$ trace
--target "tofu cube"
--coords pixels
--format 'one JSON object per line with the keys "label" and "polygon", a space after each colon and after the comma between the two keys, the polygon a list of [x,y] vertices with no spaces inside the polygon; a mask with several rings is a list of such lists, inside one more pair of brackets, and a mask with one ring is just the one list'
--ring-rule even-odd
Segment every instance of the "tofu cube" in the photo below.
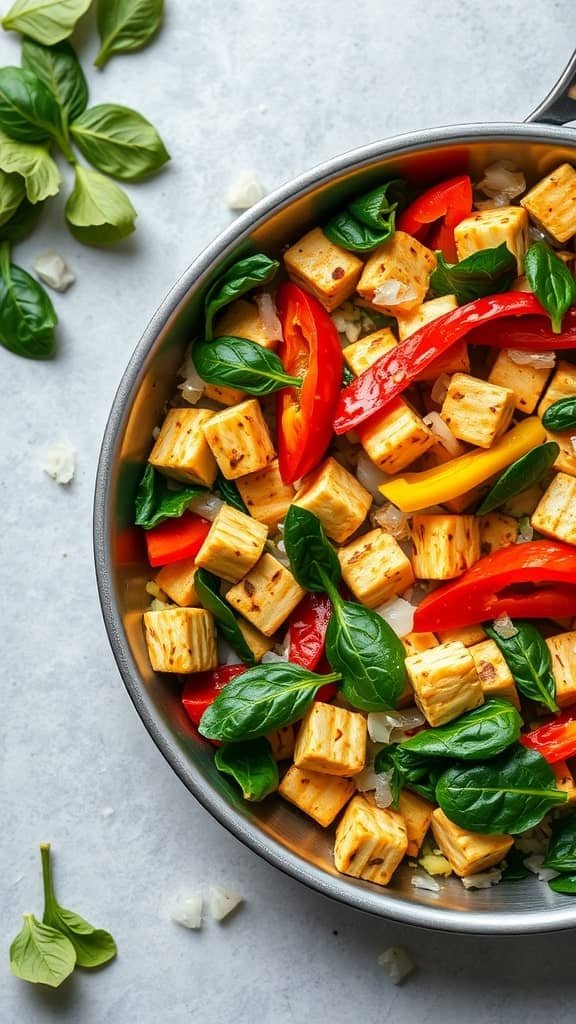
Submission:
{"label": "tofu cube", "polygon": [[231,583],[236,583],[245,576],[261,557],[268,534],[268,527],[231,506],[225,504],[219,510],[213,521],[208,534],[196,557],[196,563],[200,567]]}
{"label": "tofu cube", "polygon": [[204,434],[204,427],[215,414],[208,410],[193,408],[185,409],[170,409],[164,421],[149,458],[149,462],[164,475],[186,482],[212,487],[217,474],[217,465]]}
{"label": "tofu cube", "polygon": [[570,768],[566,761],[559,761],[551,766],[555,776],[557,788],[567,793],[567,804],[572,805],[576,803],[576,784],[574,777]]}
{"label": "tofu cube", "polygon": [[460,575],[480,558],[480,529],[478,519],[470,515],[419,514],[412,517],[411,535],[414,548],[412,563],[415,576],[420,579],[435,580],[451,579]]}
{"label": "tofu cube", "polygon": [[456,373],[451,378],[447,394],[442,407],[441,416],[454,435],[461,440],[483,448],[489,448],[492,444],[508,427],[514,413],[516,400],[514,392],[510,389],[491,384],[484,380],[462,373]]}
{"label": "tofu cube", "polygon": [[287,760],[292,758],[295,744],[296,732],[294,725],[288,725],[277,729],[267,735],[267,738],[271,748],[273,757],[277,761]]}
{"label": "tofu cube", "polygon": [[197,569],[195,558],[188,558],[164,566],[155,577],[155,582],[173,602],[183,607],[195,607],[201,605],[194,587],[194,579]]}
{"label": "tofu cube", "polygon": [[482,557],[502,548],[515,544],[518,533],[518,523],[514,517],[494,512],[480,517],[480,544]]}
{"label": "tofu cube", "polygon": [[301,284],[317,298],[327,311],[333,311],[353,294],[363,269],[363,262],[350,252],[331,242],[320,228],[315,228],[304,236],[284,253],[284,263],[289,277],[296,282]]}
{"label": "tofu cube", "polygon": [[271,529],[275,530],[279,522],[284,519],[294,496],[294,488],[290,485],[284,484],[280,474],[278,461],[276,460],[263,469],[247,476],[238,478],[237,483],[238,490],[251,516]]}
{"label": "tofu cube", "polygon": [[414,690],[415,702],[431,726],[443,725],[464,713],[484,704],[484,696],[473,658],[461,641],[439,645],[421,653],[407,657],[405,664],[409,679]]}
{"label": "tofu cube", "polygon": [[358,539],[339,549],[338,554],[344,580],[358,601],[370,608],[375,608],[406,590],[415,581],[410,561],[394,538],[382,529],[378,528],[363,535]]}
{"label": "tofu cube", "polygon": [[458,304],[455,295],[446,295],[424,302],[410,313],[398,317],[398,330],[400,341],[403,341],[429,323],[451,311],[457,308]]}
{"label": "tofu cube", "polygon": [[300,769],[296,765],[292,765],[281,781],[278,790],[282,797],[308,815],[323,827],[329,827],[355,792],[354,783],[349,779],[332,776],[313,771]]}
{"label": "tofu cube", "polygon": [[337,871],[381,885],[388,884],[407,851],[408,843],[406,827],[400,814],[391,810],[378,808],[363,797],[357,795],[349,804],[337,828],[334,851],[334,860]]}
{"label": "tofu cube", "polygon": [[544,389],[551,371],[549,368],[543,368],[529,365],[519,364],[510,358],[508,350],[504,349],[499,352],[490,372],[488,378],[489,383],[513,390],[515,397],[515,408],[524,413],[532,413],[536,407]]}
{"label": "tofu cube", "polygon": [[372,502],[372,496],[359,482],[357,478],[330,456],[312,473],[306,477],[296,495],[294,504],[306,509],[318,517],[328,537],[340,544],[345,542],[364,522]]}
{"label": "tofu cube", "polygon": [[576,172],[570,164],[564,163],[538,182],[520,201],[532,220],[560,243],[568,241],[576,232]]}
{"label": "tofu cube", "polygon": [[[538,414],[542,416],[546,409],[560,399],[576,395],[576,366],[565,361],[560,361],[557,366],[553,377],[538,408]],[[560,447],[560,453],[554,465],[556,469],[576,477],[576,454],[571,440],[575,433],[574,429],[558,433],[547,431],[548,440],[557,442]]]}
{"label": "tofu cube", "polygon": [[531,518],[531,524],[535,530],[547,536],[576,545],[576,478],[565,473],[557,473],[548,488],[545,492]]}
{"label": "tofu cube", "polygon": [[398,810],[403,819],[406,828],[408,842],[406,854],[410,857],[417,857],[419,853],[431,823],[434,805],[417,794],[407,789],[402,789],[399,798]]}
{"label": "tofu cube", "polygon": [[439,632],[438,637],[441,643],[445,644],[447,643],[460,642],[466,647],[471,647],[487,638],[486,633],[482,626],[478,625],[461,627],[445,631]]}
{"label": "tofu cube", "polygon": [[461,877],[466,877],[485,871],[501,862],[514,844],[513,837],[501,834],[480,835],[463,829],[451,822],[441,809],[437,807],[432,816],[432,829],[435,841],[457,875]]}
{"label": "tofu cube", "polygon": [[237,624],[245,640],[253,655],[256,662],[260,663],[264,654],[270,651],[274,646],[274,641],[265,636],[258,630],[248,622],[241,618],[237,618]]}
{"label": "tofu cube", "polygon": [[297,583],[291,572],[267,552],[246,576],[226,593],[226,600],[236,611],[267,637],[271,636],[288,617],[305,595],[305,591]]}
{"label": "tofu cube", "polygon": [[406,635],[401,641],[407,654],[410,655],[420,653],[438,645],[438,641],[434,633],[430,632],[422,633],[417,633],[413,632]]}
{"label": "tofu cube", "polygon": [[362,446],[375,465],[384,472],[391,475],[411,464],[436,443],[436,438],[420,416],[401,398],[392,403],[387,411],[357,428],[358,437]]}
{"label": "tofu cube", "polygon": [[[399,314],[410,313],[422,304],[428,291],[430,275],[436,265],[434,253],[409,234],[402,231],[395,231],[391,237],[371,253],[365,265],[358,283],[358,292],[361,297],[377,309],[395,316]],[[382,288],[389,282],[399,282],[411,297],[391,304],[382,298]]]}
{"label": "tofu cube", "polygon": [[216,319],[214,337],[238,337],[250,340],[267,349],[274,349],[281,339],[281,330],[279,322],[276,330],[271,329],[271,325],[264,322],[257,304],[243,299],[238,299],[227,307]]}
{"label": "tofu cube", "polygon": [[523,273],[525,254],[529,244],[528,228],[529,224],[526,211],[519,206],[506,206],[475,212],[455,226],[454,233],[459,262],[480,250],[497,247],[503,243],[516,258],[519,276]]}
{"label": "tofu cube", "polygon": [[217,668],[218,662],[216,631],[213,617],[208,611],[198,608],[171,608],[160,611],[148,611],[144,613],[144,624],[149,657],[153,670],[160,672],[188,674]]}
{"label": "tofu cube", "polygon": [[443,374],[450,374],[458,372],[470,373],[470,358],[467,344],[464,342],[459,342],[450,348],[446,353],[432,361],[416,378],[417,382],[435,381]]}
{"label": "tofu cube", "polygon": [[366,718],[361,714],[334,705],[316,701],[309,710],[303,720],[297,737],[294,753],[294,764],[304,770],[308,769],[329,775],[350,776],[357,774],[364,768],[366,756],[367,732]]}
{"label": "tofu cube", "polygon": [[563,709],[576,703],[576,630],[549,637],[546,641],[552,660],[552,670],[556,685],[556,702]]}
{"label": "tofu cube", "polygon": [[520,710],[520,702],[514,679],[506,662],[497,644],[489,639],[469,647],[469,651],[474,661],[485,699],[496,697],[508,701]]}
{"label": "tofu cube", "polygon": [[243,401],[246,397],[245,392],[238,389],[206,383],[204,389],[204,397],[224,406],[229,407],[236,405]]}
{"label": "tofu cube", "polygon": [[225,479],[235,479],[263,469],[274,461],[276,457],[272,440],[259,403],[256,399],[251,399],[210,416],[203,429],[206,441]]}
{"label": "tofu cube", "polygon": [[397,346],[397,340],[390,328],[383,329],[370,334],[347,346],[343,350],[343,358],[350,369],[357,377]]}

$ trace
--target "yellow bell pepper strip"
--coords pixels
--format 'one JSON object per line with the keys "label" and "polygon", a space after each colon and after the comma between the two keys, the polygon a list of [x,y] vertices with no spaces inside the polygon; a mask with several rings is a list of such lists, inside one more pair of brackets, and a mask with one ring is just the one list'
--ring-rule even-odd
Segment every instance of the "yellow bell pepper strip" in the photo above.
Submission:
{"label": "yellow bell pepper strip", "polygon": [[382,485],[378,488],[386,498],[404,512],[409,513],[452,500],[473,489],[486,481],[545,440],[546,433],[538,417],[529,417],[508,432],[489,449],[476,451],[456,458],[445,464],[419,473],[408,473]]}

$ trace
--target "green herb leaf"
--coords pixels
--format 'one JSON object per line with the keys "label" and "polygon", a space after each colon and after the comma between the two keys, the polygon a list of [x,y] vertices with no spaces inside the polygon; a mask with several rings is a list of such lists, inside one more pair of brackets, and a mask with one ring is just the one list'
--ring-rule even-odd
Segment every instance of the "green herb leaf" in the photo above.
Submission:
{"label": "green herb leaf", "polygon": [[214,758],[215,764],[219,771],[233,777],[242,790],[244,799],[253,802],[258,802],[264,799],[278,788],[279,778],[278,766],[272,755],[271,747],[267,739],[263,737],[249,741],[236,743],[227,743],[217,750]]}
{"label": "green herb leaf", "polygon": [[213,323],[216,313],[221,309],[254,288],[268,283],[273,279],[279,267],[278,261],[271,259],[263,253],[258,253],[238,261],[229,267],[215,280],[206,293],[204,304],[205,320],[205,337],[209,339],[213,337]]}
{"label": "green herb leaf", "polygon": [[118,241],[130,235],[135,229],[136,212],[126,194],[115,184],[102,175],[87,168],[77,166],[74,188],[66,204],[65,213],[72,233],[79,241],[89,245],[107,245]]}
{"label": "green herb leaf", "polygon": [[0,226],[4,224],[10,220],[19,207],[25,196],[25,187],[23,179],[19,175],[7,173],[0,169]]}
{"label": "green herb leaf", "polygon": [[399,798],[405,781],[396,760],[396,748],[392,745],[377,752],[374,763],[374,770],[376,774],[387,773],[391,773],[390,784],[392,799],[392,808],[398,809]]}
{"label": "green herb leaf", "polygon": [[560,447],[556,442],[547,442],[536,447],[514,462],[505,470],[491,489],[477,510],[475,515],[485,515],[502,505],[511,498],[521,493],[540,480],[554,463],[559,455]]}
{"label": "green herb leaf", "polygon": [[531,288],[542,305],[550,315],[553,333],[560,333],[563,316],[576,301],[576,281],[568,268],[550,246],[543,242],[536,242],[528,248],[525,257],[525,273]]}
{"label": "green herb leaf", "polygon": [[0,242],[6,241],[13,244],[22,240],[30,234],[36,226],[39,220],[43,210],[43,203],[39,202],[33,205],[26,199],[24,199],[12,217],[4,225],[0,226]]}
{"label": "green herb leaf", "polygon": [[69,940],[75,951],[77,965],[86,968],[100,967],[115,957],[117,953],[116,944],[111,934],[101,929],[96,929],[81,916],[59,905],[55,896],[51,869],[50,844],[46,843],[41,846],[42,867],[45,905],[44,906],[43,923],[59,932]]}
{"label": "green herb leaf", "polygon": [[243,663],[251,666],[255,665],[255,658],[238,625],[237,621],[231,608],[220,593],[220,579],[204,569],[198,569],[194,578],[194,586],[199,600],[204,608],[212,613],[217,621],[220,632],[240,658]]}
{"label": "green herb leaf", "polygon": [[70,121],[80,116],[86,108],[88,101],[88,87],[83,71],[73,47],[66,40],[54,46],[46,46],[25,37],[22,46],[22,66],[35,74],[51,92],[66,120]]}
{"label": "green herb leaf", "polygon": [[12,973],[17,977],[28,982],[44,984],[54,988],[59,987],[73,972],[76,962],[76,954],[73,946],[69,939],[59,931],[40,922],[32,914],[25,914],[23,928],[10,945],[10,964]]}
{"label": "green herb leaf", "polygon": [[68,37],[72,32],[77,22],[89,8],[91,0],[17,0],[2,21],[3,29],[17,31],[45,45],[53,45]]}
{"label": "green herb leaf", "polygon": [[164,9],[164,0],[98,0],[97,15],[98,30],[101,42],[101,49],[94,63],[98,68],[102,68],[112,55],[119,53],[130,52],[143,48],[152,40],[161,27]]}
{"label": "green herb leaf", "polygon": [[342,385],[343,387],[347,387],[350,384],[356,379],[354,374],[345,364],[343,368]]}
{"label": "green herb leaf", "polygon": [[331,588],[328,593],[335,607],[328,626],[326,636],[326,654],[331,667],[342,676],[342,694],[352,706],[368,711],[379,711],[395,708],[406,683],[405,662],[405,653],[401,642],[389,625],[375,612],[351,602],[343,601]]}
{"label": "green herb leaf", "polygon": [[506,866],[502,875],[502,880],[511,881],[518,881],[529,877],[531,873],[524,863],[526,856],[527,855],[517,848],[519,847],[513,846],[506,856]]}
{"label": "green herb leaf", "polygon": [[538,825],[552,807],[565,802],[567,793],[558,790],[552,768],[539,753],[518,744],[502,756],[484,764],[470,765],[466,764],[450,767],[441,777],[436,788],[436,800],[449,819],[462,828],[482,834],[501,833],[518,834]]}
{"label": "green herb leaf", "polygon": [[507,701],[493,698],[486,701],[484,705],[464,714],[444,725],[423,730],[399,745],[401,750],[428,757],[457,758],[461,760],[477,760],[488,759],[500,754],[519,738],[522,724],[522,719],[518,711]]}
{"label": "green herb leaf", "polygon": [[205,382],[219,386],[238,388],[252,395],[264,396],[289,386],[301,386],[301,380],[286,374],[280,359],[275,353],[250,340],[237,337],[219,337],[212,340],[197,340],[192,349],[192,359],[198,373]]}
{"label": "green herb leaf", "polygon": [[13,67],[0,68],[0,128],[13,140],[25,143],[42,143],[53,137],[65,148],[61,112],[53,95],[37,75],[26,69]]}
{"label": "green herb leaf", "polygon": [[430,278],[430,288],[434,296],[454,294],[461,305],[478,298],[509,289],[517,275],[517,260],[503,242],[499,247],[479,250],[455,265],[448,263],[440,251],[436,252],[437,264]]}
{"label": "green herb leaf", "polygon": [[375,231],[388,232],[387,238],[393,233],[395,226],[395,214],[397,210],[405,205],[407,190],[406,182],[401,179],[393,179],[353,200],[349,205],[349,211],[356,220]]}
{"label": "green herb leaf", "polygon": [[559,894],[574,895],[576,894],[576,874],[551,879],[548,884],[551,890]]}
{"label": "green herb leaf", "polygon": [[408,789],[435,803],[435,790],[438,780],[446,769],[448,763],[438,758],[414,754],[397,746],[385,748],[376,754],[375,761],[375,772],[385,770],[391,760],[398,774],[393,780],[393,785]]}
{"label": "green herb leaf", "polygon": [[557,711],[558,707],[555,700],[556,686],[552,670],[551,656],[548,647],[539,631],[530,623],[514,622],[518,632],[512,637],[504,639],[490,626],[485,627],[488,634],[496,643],[504,657],[520,691],[526,697],[541,703],[551,711]]}
{"label": "green herb leaf", "polygon": [[390,237],[391,232],[387,230],[376,231],[355,219],[349,212],[345,210],[333,216],[322,228],[323,232],[330,241],[349,251],[360,252],[367,252],[377,247]]}
{"label": "green herb leaf", "polygon": [[127,107],[110,104],[104,104],[87,109],[71,126],[72,136],[85,158],[101,172],[125,181],[136,181],[145,178],[160,169],[170,158],[162,140],[153,125],[138,112]]}
{"label": "green herb leaf", "polygon": [[552,829],[552,835],[544,866],[563,873],[571,873],[576,872],[576,814],[570,816],[554,822]]}
{"label": "green herb leaf", "polygon": [[568,396],[568,397],[560,399],[547,408],[542,417],[542,424],[548,430],[556,432],[561,432],[576,427],[576,396]]}
{"label": "green herb leaf", "polygon": [[44,359],[50,357],[54,350],[54,332],[58,319],[50,298],[40,284],[25,271],[10,262],[7,250],[3,248],[1,264],[0,289],[0,344],[18,355],[33,359]]}
{"label": "green herb leaf", "polygon": [[58,167],[45,146],[19,142],[15,141],[7,136],[4,132],[0,132],[0,169],[5,172],[18,174],[23,178],[27,197],[31,204],[36,204],[58,193],[61,185],[61,175]]}
{"label": "green herb leaf", "polygon": [[325,592],[327,579],[337,588],[341,578],[340,564],[335,549],[328,540],[319,519],[308,510],[295,505],[291,505],[286,516],[284,526],[284,542],[292,571],[298,583],[307,590],[318,592]]}
{"label": "green herb leaf", "polygon": [[232,480],[228,480],[220,473],[217,478],[214,489],[225,503],[243,513],[248,514],[248,510],[238,490],[236,483]]}
{"label": "green herb leaf", "polygon": [[166,479],[154,469],[153,465],[148,464],[140,481],[135,500],[135,524],[147,530],[152,528],[169,518],[180,517],[195,499],[207,493],[206,488],[191,485],[178,490],[170,488]]}
{"label": "green herb leaf", "polygon": [[328,683],[338,681],[340,677],[335,673],[323,676],[291,663],[278,662],[255,667],[232,680],[222,689],[214,701],[203,714],[199,728],[201,735],[212,739],[237,741],[254,739],[301,719],[309,709],[319,688]]}

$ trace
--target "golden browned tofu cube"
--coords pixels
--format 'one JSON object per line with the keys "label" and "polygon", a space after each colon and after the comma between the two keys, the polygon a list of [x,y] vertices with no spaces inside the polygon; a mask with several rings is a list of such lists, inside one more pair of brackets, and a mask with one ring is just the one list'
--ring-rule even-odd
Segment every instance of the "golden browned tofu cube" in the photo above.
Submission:
{"label": "golden browned tofu cube", "polygon": [[460,575],[480,558],[480,531],[478,519],[470,515],[420,514],[412,516],[411,534],[414,547],[412,563],[415,576],[420,579],[437,580],[451,579]]}
{"label": "golden browned tofu cube", "polygon": [[214,415],[212,411],[196,408],[170,409],[164,421],[149,458],[149,462],[164,475],[183,481],[212,487],[217,474],[217,465],[204,434],[204,427]]}
{"label": "golden browned tofu cube", "polygon": [[515,405],[518,410],[525,413],[532,413],[536,407],[550,375],[550,369],[524,364],[519,364],[510,358],[507,349],[500,351],[490,371],[488,379],[489,383],[513,390],[515,397]]}
{"label": "golden browned tofu cube", "polygon": [[154,671],[186,674],[215,669],[218,665],[216,634],[213,616],[209,612],[199,608],[171,608],[164,610],[144,612],[144,624],[149,657]]}
{"label": "golden browned tofu cube", "polygon": [[551,766],[555,776],[557,788],[561,790],[567,794],[567,799],[566,803],[572,805],[576,802],[576,784],[574,777],[570,768],[566,761],[559,761]]}
{"label": "golden browned tofu cube", "polygon": [[564,163],[538,182],[520,201],[534,222],[546,231],[559,243],[567,242],[576,232],[576,172],[570,164]]}
{"label": "golden browned tofu cube", "polygon": [[271,748],[272,754],[275,760],[280,761],[286,760],[292,758],[295,744],[296,734],[295,725],[289,725],[277,729],[267,735],[267,738]]}
{"label": "golden browned tofu cube", "polygon": [[569,631],[550,637],[546,641],[552,660],[552,670],[556,685],[556,701],[561,708],[568,707],[576,703],[576,631]]}
{"label": "golden browned tofu cube", "polygon": [[529,244],[528,225],[528,215],[520,206],[506,206],[475,212],[460,222],[454,229],[454,233],[459,262],[480,250],[497,247],[504,242],[512,254],[516,257],[518,274],[523,274],[525,254]]}
{"label": "golden browned tofu cube", "polygon": [[229,582],[235,583],[242,579],[261,557],[268,534],[268,527],[229,505],[222,505],[213,521],[208,534],[196,557],[197,565],[202,568]]}
{"label": "golden browned tofu cube", "polygon": [[227,307],[216,319],[214,337],[238,337],[250,340],[266,349],[274,349],[281,338],[281,330],[279,322],[275,331],[270,325],[264,322],[258,304],[242,299],[238,299]]}
{"label": "golden browned tofu cube", "polygon": [[445,353],[434,360],[416,377],[416,381],[421,382],[434,382],[443,374],[450,374],[458,372],[469,373],[470,369],[470,361],[468,347],[465,342],[460,342],[449,348]]}
{"label": "golden browned tofu cube", "polygon": [[156,584],[177,604],[184,607],[194,607],[200,604],[194,585],[194,579],[197,569],[195,558],[189,558],[164,566],[155,577]]}
{"label": "golden browned tofu cube", "polygon": [[483,448],[489,448],[492,444],[508,427],[515,410],[515,393],[510,389],[490,384],[486,381],[466,374],[456,373],[451,378],[447,394],[442,407],[441,416],[454,435],[461,440]]}
{"label": "golden browned tofu cube", "polygon": [[[541,417],[549,406],[563,398],[576,396],[576,366],[565,361],[560,361],[557,365],[554,375],[539,405],[538,413]],[[556,441],[560,447],[560,453],[554,465],[556,469],[576,477],[576,452],[572,443],[572,439],[575,430],[569,430],[559,433],[547,431],[547,437],[549,441]]]}
{"label": "golden browned tofu cube", "polygon": [[484,696],[473,658],[468,650],[459,642],[439,645],[421,653],[407,657],[405,664],[409,679],[414,690],[415,701],[430,725],[434,727],[450,721],[464,713],[483,704]]}
{"label": "golden browned tofu cube", "polygon": [[408,842],[405,824],[400,814],[391,810],[379,808],[361,796],[356,796],[349,804],[337,828],[334,852],[335,865],[338,871],[382,885],[388,884],[407,851]]}
{"label": "golden browned tofu cube", "polygon": [[515,518],[497,512],[493,512],[480,517],[480,541],[482,557],[502,548],[510,546],[516,542],[518,531],[518,524]]}
{"label": "golden browned tofu cube", "polygon": [[235,479],[263,469],[275,460],[274,446],[259,403],[256,399],[250,399],[242,403],[212,415],[204,427],[205,438],[222,473],[226,479]]}
{"label": "golden browned tofu cube", "polygon": [[353,373],[358,376],[397,346],[397,341],[390,327],[383,329],[370,334],[359,340],[343,348],[343,354],[346,364]]}
{"label": "golden browned tofu cube", "polygon": [[248,510],[253,517],[273,530],[285,517],[294,496],[294,488],[290,485],[284,484],[279,471],[278,461],[276,460],[263,469],[237,480],[238,490]]}
{"label": "golden browned tofu cube", "polygon": [[257,663],[260,663],[264,654],[270,651],[274,645],[274,641],[265,636],[258,630],[248,622],[239,617],[236,621],[241,632]]}
{"label": "golden browned tofu cube", "polygon": [[323,462],[318,469],[306,477],[296,495],[294,504],[308,510],[319,519],[328,537],[339,543],[343,543],[363,524],[372,502],[372,496],[359,482],[354,475],[349,472],[331,456]]}
{"label": "golden browned tofu cube", "polygon": [[409,857],[417,857],[419,853],[431,823],[434,805],[417,794],[403,788],[400,794],[398,809],[406,827],[408,843],[406,852]]}
{"label": "golden browned tofu cube", "polygon": [[349,779],[324,774],[292,765],[279,784],[278,793],[325,828],[331,824],[355,792],[354,783]]}
{"label": "golden browned tofu cube", "polygon": [[305,592],[296,581],[291,572],[267,552],[244,578],[227,592],[226,599],[233,608],[266,636],[271,636],[288,617],[304,596]]}
{"label": "golden browned tofu cube", "polygon": [[245,392],[235,388],[223,387],[206,383],[204,389],[204,397],[227,407],[236,405],[245,399]]}
{"label": "golden browned tofu cube", "polygon": [[378,527],[338,550],[338,555],[344,580],[359,602],[370,608],[375,608],[407,589],[414,580],[411,563],[395,539]]}
{"label": "golden browned tofu cube", "polygon": [[438,641],[434,633],[430,632],[422,633],[417,633],[413,632],[402,638],[402,643],[407,654],[410,655],[420,653],[438,645]]}
{"label": "golden browned tofu cube", "polygon": [[330,775],[351,776],[359,773],[364,767],[366,755],[367,731],[366,719],[363,715],[335,705],[315,701],[303,720],[297,737],[294,755],[294,762],[300,769],[309,769]]}
{"label": "golden browned tofu cube", "polygon": [[403,341],[432,321],[457,308],[458,304],[455,295],[445,295],[422,303],[410,313],[398,317],[398,330],[400,341]]}
{"label": "golden browned tofu cube", "polygon": [[[422,304],[428,291],[430,275],[436,264],[434,253],[409,234],[397,230],[391,237],[371,253],[365,265],[358,283],[358,292],[361,297],[377,309],[395,316],[411,312]],[[388,282],[398,282],[400,290],[392,302],[387,296],[391,286]]]}
{"label": "golden browned tofu cube", "polygon": [[460,642],[466,647],[470,647],[486,639],[486,633],[482,626],[478,625],[462,627],[449,630],[438,632],[438,637],[441,643],[445,644],[447,643]]}
{"label": "golden browned tofu cube", "polygon": [[507,663],[496,643],[489,639],[469,647],[469,651],[474,661],[485,699],[495,697],[508,701],[519,709],[520,703],[516,685]]}
{"label": "golden browned tofu cube", "polygon": [[371,460],[379,469],[390,475],[399,471],[413,462],[436,443],[436,439],[421,417],[403,400],[395,401],[389,410],[358,428],[357,433],[363,448]]}
{"label": "golden browned tofu cube", "polygon": [[286,269],[291,279],[304,285],[321,303],[329,311],[333,311],[354,293],[363,268],[362,261],[348,251],[332,243],[319,227],[305,235],[285,252],[283,258]]}
{"label": "golden browned tofu cube", "polygon": [[531,524],[535,530],[550,537],[576,545],[576,478],[563,473],[557,473],[544,494],[531,519]]}
{"label": "golden browned tofu cube", "polygon": [[466,877],[485,871],[501,862],[512,847],[514,841],[512,836],[497,834],[482,835],[464,830],[449,820],[441,809],[437,807],[432,816],[432,831],[437,844],[449,862],[454,872],[461,877]]}

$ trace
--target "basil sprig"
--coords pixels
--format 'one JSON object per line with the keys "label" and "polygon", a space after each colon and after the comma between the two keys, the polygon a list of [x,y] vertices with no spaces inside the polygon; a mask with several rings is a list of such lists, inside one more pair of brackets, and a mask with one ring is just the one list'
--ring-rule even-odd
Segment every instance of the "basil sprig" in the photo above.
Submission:
{"label": "basil sprig", "polygon": [[400,750],[415,755],[465,760],[479,760],[490,759],[504,752],[510,745],[518,740],[522,725],[522,719],[515,707],[508,702],[497,698],[491,698],[481,706],[444,725],[423,730],[399,745]]}
{"label": "basil sprig", "polygon": [[26,37],[22,44],[22,66],[36,75],[50,91],[69,122],[83,115],[88,103],[88,87],[81,65],[73,48],[69,42],[64,41],[52,46],[43,45]]}
{"label": "basil sprig", "polygon": [[265,737],[249,741],[232,743],[226,743],[215,752],[214,763],[219,771],[232,777],[241,788],[244,799],[251,802],[258,802],[264,799],[278,788],[279,776],[277,763],[274,759],[269,742]]}
{"label": "basil sprig", "polygon": [[205,569],[199,568],[195,574],[194,585],[198,598],[204,608],[212,613],[216,621],[220,632],[243,662],[250,666],[255,665],[255,658],[239,627],[233,612],[231,608],[220,592],[220,579]]}
{"label": "basil sprig", "polygon": [[269,283],[275,276],[279,267],[278,261],[271,259],[263,253],[258,253],[239,260],[230,266],[216,278],[207,291],[204,302],[205,329],[204,334],[205,338],[211,339],[213,335],[213,324],[216,314],[224,307],[256,287]]}
{"label": "basil sprig", "polygon": [[58,321],[57,316],[49,296],[39,283],[25,271],[10,262],[10,251],[8,242],[1,242],[0,247],[0,343],[9,350],[23,357],[33,359],[44,359],[50,357],[54,350],[54,332]]}
{"label": "basil sprig", "polygon": [[36,74],[24,68],[6,67],[0,69],[0,128],[13,140],[24,143],[42,143],[52,139],[58,142],[63,151],[68,151],[64,127],[60,107],[52,92]]}
{"label": "basil sprig", "polygon": [[120,241],[130,235],[135,229],[136,212],[127,195],[113,182],[104,176],[90,169],[77,165],[75,169],[75,183],[65,207],[65,214],[70,231],[78,240],[87,245],[106,245]]}
{"label": "basil sprig", "polygon": [[63,907],[57,902],[54,889],[51,866],[50,843],[43,843],[41,847],[41,854],[44,892],[44,907],[43,922],[64,935],[71,943],[75,951],[77,965],[86,968],[98,968],[111,960],[117,955],[117,946],[111,934],[103,929],[97,929],[78,914]]}
{"label": "basil sprig", "polygon": [[171,158],[162,140],[153,125],[144,117],[133,109],[115,104],[102,104],[88,109],[71,124],[71,134],[82,154],[97,170],[112,177],[127,181],[139,181],[158,171]]}
{"label": "basil sprig", "polygon": [[561,333],[563,315],[576,301],[576,281],[568,268],[550,246],[542,241],[530,245],[525,256],[525,273],[531,288],[542,305],[550,315],[553,333]]}
{"label": "basil sprig", "polygon": [[556,442],[546,442],[533,449],[515,461],[505,470],[491,489],[477,510],[475,515],[484,515],[502,505],[511,498],[521,493],[540,480],[554,463],[559,455],[560,447]]}
{"label": "basil sprig", "polygon": [[191,485],[176,489],[170,488],[166,479],[149,463],[143,474],[138,487],[135,500],[135,524],[147,530],[152,529],[167,519],[180,517],[195,499],[207,493],[206,488]]}
{"label": "basil sprig", "polygon": [[552,826],[553,831],[545,861],[544,866],[563,873],[576,873],[576,814],[557,821]]}
{"label": "basil sprig", "polygon": [[16,0],[2,20],[3,29],[16,31],[41,43],[48,45],[56,44],[65,39],[72,33],[78,21],[88,9],[92,0],[41,0]]}
{"label": "basil sprig", "polygon": [[164,9],[164,0],[98,0],[97,21],[101,42],[101,48],[94,62],[97,68],[102,68],[113,54],[131,52],[145,47],[158,32],[162,24]]}
{"label": "basil sprig", "polygon": [[363,195],[354,199],[345,210],[332,217],[323,227],[323,232],[332,242],[348,250],[362,252],[369,251],[385,241],[394,233],[396,212],[404,204],[406,195],[406,183],[400,179],[393,179]]}
{"label": "basil sprig", "polygon": [[437,265],[430,277],[430,288],[434,296],[454,294],[460,306],[481,297],[508,290],[517,275],[517,260],[504,243],[499,246],[478,251],[455,264],[448,263],[440,250],[436,252]]}
{"label": "basil sprig", "polygon": [[209,340],[199,340],[192,346],[192,358],[197,371],[205,382],[222,387],[230,387],[237,388],[252,395],[263,396],[287,387],[301,387],[302,379],[286,374],[281,361],[275,353],[250,340],[237,337],[228,336]]}
{"label": "basil sprig", "polygon": [[542,417],[542,423],[545,428],[554,432],[561,432],[576,427],[576,396],[568,396],[568,397],[560,399],[547,408]]}
{"label": "basil sprig", "polygon": [[552,663],[549,649],[543,637],[536,627],[527,622],[514,622],[518,633],[508,638],[502,638],[492,626],[486,625],[486,631],[498,646],[513,676],[519,690],[525,697],[543,704],[550,712],[559,711],[555,700],[556,686],[552,670]]}

